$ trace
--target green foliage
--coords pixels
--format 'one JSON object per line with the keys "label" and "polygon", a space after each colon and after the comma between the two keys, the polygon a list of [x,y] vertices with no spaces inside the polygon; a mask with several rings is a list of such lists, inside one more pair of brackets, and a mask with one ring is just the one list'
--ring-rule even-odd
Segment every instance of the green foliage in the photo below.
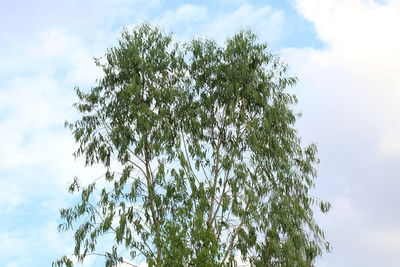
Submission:
{"label": "green foliage", "polygon": [[[75,106],[82,116],[75,122],[67,124],[79,146],[75,153],[75,157],[84,157],[88,166],[99,163],[105,166],[104,182],[100,188],[96,188],[97,181],[83,188],[76,178],[68,191],[80,194],[82,200],[75,206],[61,210],[61,231],[73,230],[75,241],[74,255],[80,262],[89,255],[100,255],[96,251],[98,240],[110,233],[114,239],[112,249],[104,254],[107,266],[115,266],[118,262],[144,257],[150,266],[234,266],[236,255],[255,266],[311,266],[316,257],[329,246],[313,217],[312,206],[317,203],[323,213],[329,211],[329,204],[310,197],[308,193],[314,182],[317,147],[313,145],[303,148],[294,126],[297,116],[291,108],[298,100],[285,89],[296,84],[296,78],[284,77],[286,68],[277,58],[266,51],[266,45],[257,43],[256,35],[243,30],[228,40],[222,48],[212,41],[198,39],[184,45],[174,43],[171,36],[149,25],[143,25],[130,32],[124,31],[117,47],[109,49],[103,59],[96,59],[96,64],[104,71],[104,76],[88,93],[75,89],[79,100]],[[54,266],[72,266],[71,260],[63,256]],[[119,249],[129,252],[129,256],[120,253]]]}

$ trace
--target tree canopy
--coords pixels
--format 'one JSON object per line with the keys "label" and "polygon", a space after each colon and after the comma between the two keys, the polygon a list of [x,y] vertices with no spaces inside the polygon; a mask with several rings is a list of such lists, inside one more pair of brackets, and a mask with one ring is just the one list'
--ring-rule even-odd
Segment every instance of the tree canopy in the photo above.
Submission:
{"label": "tree canopy", "polygon": [[[311,266],[316,258],[329,246],[313,216],[313,204],[325,214],[331,205],[308,195],[316,177],[317,149],[315,145],[303,146],[294,126],[298,115],[292,110],[297,98],[286,90],[296,84],[297,78],[285,76],[286,66],[278,58],[267,51],[267,45],[258,43],[257,36],[248,31],[241,31],[229,38],[222,47],[212,40],[199,39],[183,44],[174,41],[172,36],[156,27],[145,24],[130,30],[124,30],[117,46],[107,50],[104,57],[96,59],[95,63],[103,70],[104,75],[87,93],[76,87],[78,102],[74,105],[81,115],[77,121],[67,123],[78,145],[75,156],[84,158],[87,166],[99,163],[104,166],[104,176],[87,185],[82,185],[76,177],[68,190],[80,196],[78,204],[60,211],[62,220],[59,230],[74,232],[75,248],[73,254],[80,262],[90,255],[104,255],[106,266],[114,266],[121,262],[146,261],[149,266],[233,266],[239,257],[253,266]],[[73,266],[70,257],[65,256],[52,264],[56,266]],[[112,242],[105,251],[99,251],[99,244],[108,237]]]}

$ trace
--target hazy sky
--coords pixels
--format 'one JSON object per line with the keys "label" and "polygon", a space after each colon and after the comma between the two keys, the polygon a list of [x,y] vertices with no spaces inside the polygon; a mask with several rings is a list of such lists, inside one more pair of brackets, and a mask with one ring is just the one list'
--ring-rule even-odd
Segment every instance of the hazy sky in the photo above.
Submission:
{"label": "hazy sky", "polygon": [[[74,144],[69,132],[63,128],[64,120],[76,117],[71,107],[75,99],[73,87],[89,88],[101,74],[92,61],[92,56],[100,56],[115,43],[122,27],[136,25],[146,21],[157,24],[174,33],[177,39],[184,41],[199,36],[213,38],[220,42],[242,28],[251,29],[259,35],[260,41],[268,43],[271,51],[280,55],[289,66],[289,72],[299,78],[299,84],[293,89],[300,99],[297,109],[304,114],[296,125],[305,143],[314,142],[318,144],[321,163],[318,167],[319,177],[313,194],[332,203],[334,207],[327,216],[316,215],[334,249],[317,261],[317,267],[400,266],[400,193],[400,1],[346,0],[267,0],[263,1],[229,0],[209,1],[107,0],[31,1],[0,1],[0,266],[49,266],[53,260],[73,250],[72,233],[58,234],[56,228],[59,222],[58,209],[72,205],[72,199],[66,192],[67,185],[76,175],[87,181],[101,174],[100,168],[84,169],[81,163],[74,161],[72,155]],[[96,266],[102,261],[92,257],[84,266]]]}

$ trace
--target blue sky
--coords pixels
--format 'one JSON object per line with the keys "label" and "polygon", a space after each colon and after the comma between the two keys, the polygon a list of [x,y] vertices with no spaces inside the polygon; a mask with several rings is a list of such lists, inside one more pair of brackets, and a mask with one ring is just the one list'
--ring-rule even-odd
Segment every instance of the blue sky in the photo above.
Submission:
{"label": "blue sky", "polygon": [[[87,181],[103,172],[99,167],[84,169],[82,162],[72,160],[74,144],[71,136],[63,127],[64,120],[76,116],[71,108],[75,98],[73,91],[74,85],[89,88],[101,74],[92,61],[92,56],[101,56],[107,48],[114,44],[123,26],[136,25],[146,21],[160,25],[183,41],[199,36],[213,38],[220,42],[243,27],[251,29],[259,35],[260,41],[268,43],[271,51],[281,56],[289,65],[289,71],[300,79],[294,90],[300,100],[297,109],[304,114],[296,125],[305,143],[317,142],[321,163],[318,167],[319,177],[313,194],[331,202],[334,209],[326,216],[316,215],[333,247],[332,253],[324,255],[316,264],[321,267],[388,266],[400,266],[400,215],[398,205],[400,201],[400,67],[400,36],[396,33],[400,26],[400,3],[396,0],[313,0],[259,1],[231,0],[207,1],[115,0],[27,1],[17,0],[0,2],[0,266],[49,266],[52,261],[73,248],[71,234],[57,234],[58,210],[71,204],[72,199],[66,192],[67,183],[76,175]],[[89,259],[84,266],[98,266],[99,259]]]}

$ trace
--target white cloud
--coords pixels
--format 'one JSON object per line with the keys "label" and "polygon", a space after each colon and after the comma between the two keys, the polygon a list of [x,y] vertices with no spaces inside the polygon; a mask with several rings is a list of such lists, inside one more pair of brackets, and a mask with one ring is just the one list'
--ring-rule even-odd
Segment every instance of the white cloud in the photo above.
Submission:
{"label": "white cloud", "polygon": [[[45,31],[23,44],[15,44],[17,49],[5,57],[0,66],[3,76],[1,80],[0,101],[0,168],[0,218],[6,228],[0,230],[0,259],[7,260],[14,256],[15,262],[5,262],[11,266],[30,266],[40,257],[44,257],[39,253],[31,254],[35,249],[39,250],[39,246],[45,246],[60,254],[67,252],[58,235],[55,221],[47,223],[38,220],[54,220],[60,208],[70,205],[66,200],[66,189],[68,182],[72,180],[73,176],[81,174],[88,178],[94,178],[90,174],[99,172],[92,169],[84,170],[81,161],[74,162],[72,155],[74,143],[69,133],[63,126],[64,120],[72,117],[71,106],[74,98],[72,89],[75,82],[86,84],[93,80],[97,74],[90,66],[91,59],[88,48],[80,38],[58,30]],[[23,212],[37,211],[30,215]],[[56,258],[48,257],[50,262]],[[75,79],[72,83],[69,79]],[[47,217],[51,213],[51,218]]]}
{"label": "white cloud", "polygon": [[14,185],[0,181],[0,185],[2,189],[3,188],[0,192],[0,209],[3,213],[7,213],[11,212],[15,209],[22,204],[26,202],[26,199],[22,196],[25,194],[20,194],[21,190],[15,185]]}
{"label": "white cloud", "polygon": [[185,4],[180,6],[175,10],[170,10],[165,12],[162,18],[159,22],[163,27],[170,28],[178,25],[182,23],[191,23],[201,21],[207,19],[207,10],[204,6]]}
{"label": "white cloud", "polygon": [[[35,256],[51,252],[54,253],[64,253],[68,246],[68,241],[71,241],[71,238],[61,238],[57,232],[57,225],[52,221],[46,221],[39,227],[35,229],[28,227],[24,229],[19,229],[8,231],[0,230],[0,256],[1,254],[0,263],[4,264],[4,260],[13,259],[12,261],[8,262],[9,266],[31,266],[37,264],[35,261]],[[49,256],[47,264],[50,264],[54,259]],[[35,251],[35,253],[28,253],[31,251]],[[52,256],[56,258],[56,255]]]}
{"label": "white cloud", "polygon": [[[313,92],[320,96],[329,98],[332,106],[340,103],[341,110],[343,120],[349,124],[347,128],[354,128],[355,123],[359,125],[357,134],[364,136],[371,136],[376,144],[376,148],[400,155],[400,138],[392,138],[400,135],[399,121],[400,111],[400,78],[398,64],[400,57],[398,50],[400,46],[400,36],[394,32],[400,25],[400,5],[394,1],[382,5],[374,1],[349,0],[328,1],[304,0],[297,2],[299,10],[315,25],[318,35],[327,45],[326,50],[322,51],[310,49],[288,51],[289,54],[296,54],[297,59],[291,58],[296,66],[303,73],[308,72],[301,78],[318,86],[319,91]],[[308,61],[312,64],[303,64]]]}
{"label": "white cloud", "polygon": [[[388,1],[384,4],[369,0],[297,0],[296,4],[299,12],[314,25],[318,36],[325,44],[325,48],[284,49],[283,54],[293,73],[299,77],[299,105],[304,115],[299,124],[302,135],[307,141],[317,141],[320,152],[321,164],[318,168],[320,175],[317,181],[319,192],[324,192],[321,197],[332,201],[333,208],[330,214],[320,219],[333,246],[332,254],[326,254],[320,262],[325,266],[397,266],[399,216],[395,213],[400,197],[394,188],[399,188],[400,183],[398,179],[400,154],[400,79],[398,63],[400,59],[400,36],[394,32],[400,27],[400,5],[398,1]],[[385,246],[386,249],[377,250],[377,246]],[[365,237],[370,235],[372,239],[367,242]],[[387,228],[393,222],[395,227]],[[374,229],[381,229],[377,234]]]}
{"label": "white cloud", "polygon": [[346,219],[348,220],[354,217],[354,209],[351,202],[351,199],[348,197],[339,196],[333,201],[332,205],[331,216],[337,219]]}
{"label": "white cloud", "polygon": [[400,227],[395,228],[395,227],[386,226],[386,227],[382,229],[376,228],[369,229],[365,229],[365,235],[363,235],[359,241],[361,246],[366,246],[367,243],[367,249],[371,249],[374,251],[378,251],[384,254],[385,250],[390,250],[390,252],[394,254],[400,252]]}
{"label": "white cloud", "polygon": [[[398,255],[398,251],[400,251],[400,227],[395,225],[395,227],[386,225],[380,228],[377,227],[364,229],[362,233],[357,241],[357,245],[368,253],[375,255],[375,259],[370,263],[376,266],[396,266],[400,265],[400,259],[394,255]],[[388,255],[393,255],[393,257],[388,257]]]}
{"label": "white cloud", "polygon": [[379,144],[379,148],[380,152],[385,155],[393,158],[399,157],[400,153],[400,131],[399,127],[400,123],[393,121],[393,126],[383,134]]}
{"label": "white cloud", "polygon": [[[19,53],[10,55],[9,59],[14,58],[13,68],[2,82],[2,89],[0,93],[0,105],[2,112],[0,122],[0,148],[3,152],[0,156],[0,169],[15,168],[19,166],[30,166],[44,164],[61,167],[65,163],[66,157],[71,158],[73,143],[68,131],[63,129],[64,120],[73,117],[71,106],[75,99],[72,89],[75,84],[91,85],[99,75],[99,69],[94,66],[88,47],[77,37],[58,30],[49,30],[41,33],[33,40],[19,47]],[[6,68],[5,64],[1,65],[1,69]]]}

